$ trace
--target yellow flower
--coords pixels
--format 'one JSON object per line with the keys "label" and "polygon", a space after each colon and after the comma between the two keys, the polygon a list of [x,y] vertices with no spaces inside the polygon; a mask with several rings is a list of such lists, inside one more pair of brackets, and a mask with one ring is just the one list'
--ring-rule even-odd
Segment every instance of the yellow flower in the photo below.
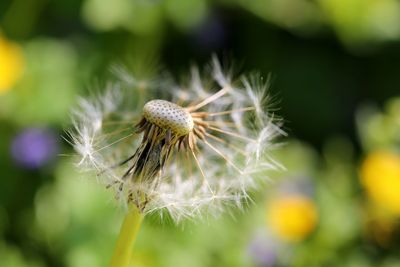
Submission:
{"label": "yellow flower", "polygon": [[362,183],[371,199],[376,203],[395,215],[400,215],[400,156],[390,152],[384,151],[375,151],[377,152],[370,153],[364,161],[361,167],[360,174],[361,183]]}
{"label": "yellow flower", "polygon": [[23,70],[24,63],[22,51],[20,47],[16,44],[7,40],[0,34],[0,94],[7,91],[13,87],[21,75]]}
{"label": "yellow flower", "polygon": [[294,242],[300,241],[307,237],[315,228],[317,221],[317,212],[314,204],[310,199],[305,196],[299,195],[292,195],[288,196],[286,195],[273,199],[270,203],[268,208],[267,217],[269,223],[273,231],[281,238],[287,241]]}

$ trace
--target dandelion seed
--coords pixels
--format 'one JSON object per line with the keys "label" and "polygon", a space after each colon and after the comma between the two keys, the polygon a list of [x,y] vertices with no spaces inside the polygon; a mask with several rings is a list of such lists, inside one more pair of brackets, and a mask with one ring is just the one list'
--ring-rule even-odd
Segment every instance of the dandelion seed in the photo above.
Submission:
{"label": "dandelion seed", "polygon": [[[196,216],[202,216],[205,210],[212,215],[220,213],[226,205],[241,207],[248,196],[248,190],[267,180],[269,170],[279,168],[279,164],[275,162],[269,153],[274,139],[284,133],[280,128],[280,121],[266,111],[267,87],[257,75],[250,79],[242,78],[235,84],[232,74],[226,75],[215,56],[212,61],[212,70],[207,77],[202,77],[199,70],[193,66],[189,85],[178,86],[179,90],[172,90],[170,99],[152,99],[149,95],[143,107],[134,111],[132,104],[138,93],[131,85],[134,80],[124,71],[122,82],[109,86],[105,94],[89,100],[82,100],[73,114],[74,130],[69,132],[71,142],[80,156],[79,166],[95,171],[100,178],[105,178],[106,188],[113,188],[121,199],[133,204],[144,214],[156,212],[168,212],[175,221]],[[141,89],[137,89],[142,94],[148,92]]]}

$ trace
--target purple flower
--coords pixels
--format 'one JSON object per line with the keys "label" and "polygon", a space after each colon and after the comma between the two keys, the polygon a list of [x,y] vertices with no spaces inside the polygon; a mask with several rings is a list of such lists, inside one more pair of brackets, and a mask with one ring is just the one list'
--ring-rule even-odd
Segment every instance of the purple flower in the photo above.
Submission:
{"label": "purple flower", "polygon": [[269,237],[263,232],[259,231],[253,238],[250,243],[248,247],[248,253],[251,258],[256,265],[262,267],[270,267],[274,265],[277,259],[277,244],[275,244],[273,239]]}
{"label": "purple flower", "polygon": [[51,130],[42,128],[30,128],[23,131],[16,136],[12,142],[11,149],[11,153],[13,158],[16,163],[22,167],[29,169],[36,169],[41,167],[47,163],[55,157],[58,151],[59,147],[58,141],[55,134]]}

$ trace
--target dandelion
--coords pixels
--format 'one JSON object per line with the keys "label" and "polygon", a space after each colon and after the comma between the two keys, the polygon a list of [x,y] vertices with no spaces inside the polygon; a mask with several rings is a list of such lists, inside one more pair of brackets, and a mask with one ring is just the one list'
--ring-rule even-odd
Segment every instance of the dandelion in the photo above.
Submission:
{"label": "dandelion", "polygon": [[20,47],[16,44],[5,39],[0,32],[0,94],[5,92],[12,88],[16,83],[20,77],[23,71],[24,62],[23,55]]}
{"label": "dandelion", "polygon": [[394,152],[388,151],[374,151],[369,153],[360,168],[360,178],[361,182],[372,201],[389,213],[396,216],[400,215],[400,197],[399,193],[400,187],[400,156]]}
{"label": "dandelion", "polygon": [[297,242],[304,239],[315,229],[317,221],[317,212],[314,203],[306,196],[299,194],[294,194],[292,195],[284,195],[274,198],[269,205],[267,214],[268,220],[273,231],[282,239],[291,242]]}
{"label": "dandelion", "polygon": [[400,186],[400,157],[398,153],[388,150],[373,150],[367,154],[360,167],[359,174],[359,178],[362,185],[365,190],[369,200],[365,206],[367,219],[365,220],[366,224],[367,234],[380,245],[384,247],[388,245],[393,239],[397,223],[400,213],[400,198],[399,194]]}
{"label": "dandelion", "polygon": [[[74,129],[69,132],[71,142],[80,157],[78,165],[96,172],[100,180],[105,182],[106,186],[115,190],[117,198],[128,204],[130,210],[121,231],[132,231],[144,215],[157,212],[162,216],[168,213],[175,221],[207,215],[218,215],[227,206],[242,207],[243,203],[249,200],[248,190],[254,189],[268,177],[266,172],[280,167],[268,152],[274,147],[273,140],[284,132],[280,129],[280,121],[266,111],[269,98],[267,94],[268,81],[260,83],[260,76],[254,75],[249,78],[243,77],[236,82],[232,78],[232,72],[224,72],[217,59],[213,57],[212,66],[206,75],[202,76],[197,68],[192,69],[190,82],[186,85],[180,86],[153,81],[148,83],[138,82],[133,78],[128,78],[125,70],[117,69],[116,73],[123,77],[123,81],[130,81],[110,84],[104,94],[90,99],[81,99],[78,108],[73,111],[73,119]],[[117,255],[125,246],[127,237],[121,234],[121,239],[116,244],[125,244],[115,251]],[[165,99],[152,99],[145,94],[165,95]],[[111,266],[126,266],[115,264]]]}

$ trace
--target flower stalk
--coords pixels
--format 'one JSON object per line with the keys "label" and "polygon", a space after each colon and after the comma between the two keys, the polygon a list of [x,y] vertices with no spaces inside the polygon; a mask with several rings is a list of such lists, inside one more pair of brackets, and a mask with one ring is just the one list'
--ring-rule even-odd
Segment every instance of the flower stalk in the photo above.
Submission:
{"label": "flower stalk", "polygon": [[140,210],[135,205],[131,204],[122,224],[118,239],[115,248],[114,253],[111,260],[110,267],[125,267],[129,266],[132,257],[133,247],[135,241],[142,222],[144,217]]}

